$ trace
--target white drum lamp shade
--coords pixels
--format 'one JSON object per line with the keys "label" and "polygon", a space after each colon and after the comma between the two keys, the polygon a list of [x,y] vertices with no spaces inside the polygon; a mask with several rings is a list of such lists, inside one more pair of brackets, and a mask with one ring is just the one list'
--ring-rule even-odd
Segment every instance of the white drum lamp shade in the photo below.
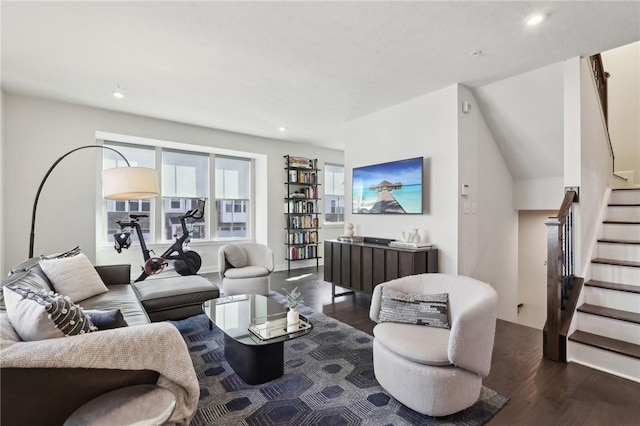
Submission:
{"label": "white drum lamp shade", "polygon": [[106,169],[102,173],[103,198],[111,200],[124,200],[147,199],[159,196],[159,192],[158,175],[155,169],[140,167],[117,167]]}

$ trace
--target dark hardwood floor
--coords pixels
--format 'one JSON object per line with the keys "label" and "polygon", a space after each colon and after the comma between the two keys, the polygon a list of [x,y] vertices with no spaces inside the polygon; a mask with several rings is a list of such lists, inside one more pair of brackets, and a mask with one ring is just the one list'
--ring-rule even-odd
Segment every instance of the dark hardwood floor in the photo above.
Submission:
{"label": "dark hardwood floor", "polygon": [[[489,421],[486,425],[599,425],[640,425],[640,384],[579,365],[553,362],[542,358],[542,331],[504,321],[498,320],[490,375],[483,380],[484,385],[509,398],[510,402]],[[372,335],[374,324],[368,317],[370,296],[361,294],[331,298],[331,284],[324,281],[322,268],[318,271],[314,267],[291,271],[290,277],[286,271],[272,273],[271,278],[271,289],[280,293],[298,287],[304,297],[304,304],[314,309]]]}

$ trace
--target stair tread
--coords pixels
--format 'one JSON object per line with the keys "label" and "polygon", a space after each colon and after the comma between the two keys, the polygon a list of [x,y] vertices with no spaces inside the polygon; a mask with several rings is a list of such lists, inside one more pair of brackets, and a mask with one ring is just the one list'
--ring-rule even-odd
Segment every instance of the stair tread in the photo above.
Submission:
{"label": "stair tread", "polygon": [[619,291],[640,294],[640,286],[608,282],[595,280],[592,280],[584,284],[587,286],[600,288]]}
{"label": "stair tread", "polygon": [[611,190],[614,191],[640,191],[640,188],[615,188]]}
{"label": "stair tread", "polygon": [[631,240],[611,239],[598,239],[598,242],[606,243],[619,244],[631,244],[640,245],[640,240]]}
{"label": "stair tread", "polygon": [[602,222],[605,224],[611,224],[630,225],[640,225],[640,221],[614,221],[606,220]]}
{"label": "stair tread", "polygon": [[640,268],[640,262],[633,261],[629,261],[613,259],[598,258],[594,258],[591,263],[606,264],[620,266],[636,267]]}
{"label": "stair tread", "polygon": [[578,330],[569,336],[569,340],[595,347],[617,353],[635,358],[640,359],[640,345],[635,344],[590,333]]}
{"label": "stair tread", "polygon": [[611,203],[613,204],[608,204],[609,207],[640,207],[640,203]]}
{"label": "stair tread", "polygon": [[581,312],[590,314],[609,318],[633,323],[640,324],[640,313],[633,312],[621,310],[610,308],[589,304],[583,304],[578,308],[578,312]]}

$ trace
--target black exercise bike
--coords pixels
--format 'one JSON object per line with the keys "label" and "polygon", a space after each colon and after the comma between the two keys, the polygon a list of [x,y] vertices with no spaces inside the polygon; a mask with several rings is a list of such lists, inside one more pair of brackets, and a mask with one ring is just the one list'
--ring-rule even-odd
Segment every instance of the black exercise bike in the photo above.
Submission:
{"label": "black exercise bike", "polygon": [[130,215],[131,222],[116,221],[122,232],[114,234],[114,247],[117,252],[121,253],[123,249],[128,249],[131,244],[131,233],[127,229],[135,229],[138,238],[145,262],[141,274],[134,282],[138,282],[147,278],[148,276],[157,274],[161,272],[172,262],[177,273],[181,275],[196,275],[203,263],[199,254],[189,249],[188,244],[190,240],[190,233],[186,224],[187,219],[197,220],[202,218],[204,214],[205,200],[199,199],[197,205],[196,209],[187,211],[185,214],[178,217],[180,221],[182,230],[182,236],[173,235],[176,239],[172,245],[159,257],[151,257],[152,250],[147,248],[139,222],[140,218],[147,217],[149,215]]}

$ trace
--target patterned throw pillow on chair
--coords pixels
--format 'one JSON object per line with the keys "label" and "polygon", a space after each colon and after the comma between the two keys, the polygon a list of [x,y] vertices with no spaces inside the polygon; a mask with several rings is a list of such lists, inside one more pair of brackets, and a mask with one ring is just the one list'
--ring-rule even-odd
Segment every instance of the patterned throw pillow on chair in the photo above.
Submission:
{"label": "patterned throw pillow on chair", "polygon": [[74,304],[68,297],[41,290],[35,290],[19,284],[11,284],[3,287],[3,291],[6,305],[7,314],[14,329],[23,341],[33,341],[88,333],[97,330],[80,306]]}
{"label": "patterned throw pillow on chair", "polygon": [[428,326],[440,328],[450,329],[448,310],[448,293],[436,294],[408,294],[383,286],[382,291],[381,309],[379,316],[379,322],[393,322],[404,323]]}

